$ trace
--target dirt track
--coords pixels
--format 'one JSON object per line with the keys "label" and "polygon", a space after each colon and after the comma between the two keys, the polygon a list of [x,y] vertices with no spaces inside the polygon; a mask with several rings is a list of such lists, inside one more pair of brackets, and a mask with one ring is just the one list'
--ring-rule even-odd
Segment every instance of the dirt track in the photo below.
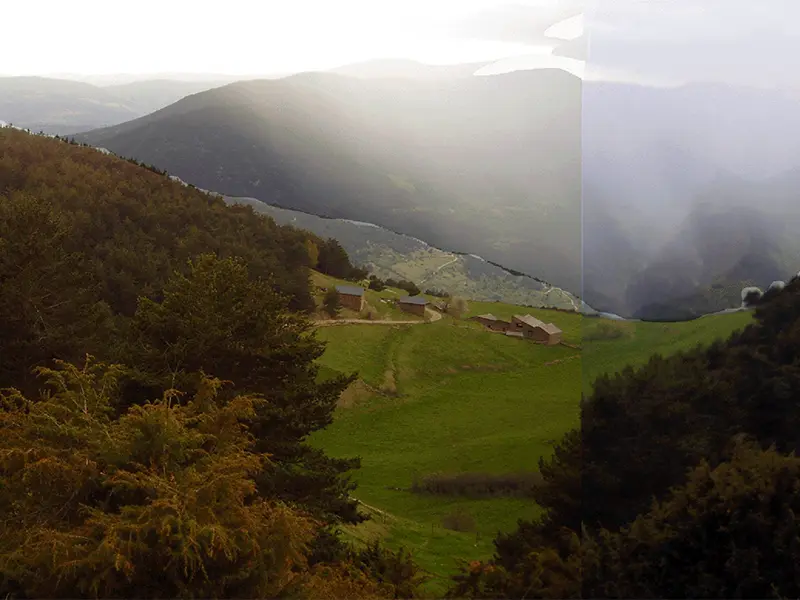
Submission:
{"label": "dirt track", "polygon": [[426,309],[426,314],[430,316],[430,321],[420,320],[379,320],[357,319],[332,319],[315,321],[315,326],[330,326],[354,324],[389,325],[404,325],[411,324],[416,325],[436,322],[442,318],[441,313],[430,309]]}

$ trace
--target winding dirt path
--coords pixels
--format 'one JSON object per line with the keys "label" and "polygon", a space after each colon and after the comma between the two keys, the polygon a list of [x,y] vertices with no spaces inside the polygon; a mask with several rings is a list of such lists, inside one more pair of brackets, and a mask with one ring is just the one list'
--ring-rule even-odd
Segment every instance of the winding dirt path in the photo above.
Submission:
{"label": "winding dirt path", "polygon": [[420,285],[424,284],[423,283],[439,273],[443,269],[448,266],[458,261],[459,256],[454,254],[450,254],[451,260],[448,262],[443,264],[438,267],[432,272],[420,280]]}
{"label": "winding dirt path", "polygon": [[561,292],[562,296],[569,300],[573,308],[576,312],[580,312],[580,308],[575,302],[571,295],[561,288],[552,285],[543,292],[547,295],[551,292],[556,291]]}

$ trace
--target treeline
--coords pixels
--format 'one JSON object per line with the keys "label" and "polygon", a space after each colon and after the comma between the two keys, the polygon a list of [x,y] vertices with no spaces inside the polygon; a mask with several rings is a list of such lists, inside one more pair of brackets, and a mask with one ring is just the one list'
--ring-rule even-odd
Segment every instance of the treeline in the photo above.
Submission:
{"label": "treeline", "polygon": [[376,291],[381,291],[389,287],[405,290],[410,296],[418,296],[421,292],[420,288],[413,282],[405,280],[398,280],[391,278],[385,279],[381,279],[373,274],[368,277],[369,284],[369,288]]}
{"label": "treeline", "polygon": [[[168,172],[151,164],[143,162],[131,157],[120,157],[114,154],[116,157],[126,161],[134,165],[141,167],[159,175],[165,176],[169,176]],[[93,146],[85,143],[76,141],[74,137],[66,136],[61,136],[57,134],[52,136],[47,136],[59,141],[75,146],[90,148],[97,151]],[[196,189],[196,186],[190,184],[186,184],[189,188]],[[37,135],[41,136],[45,136],[47,135],[40,131]]]}
{"label": "treeline", "polygon": [[656,355],[643,367],[599,378],[581,407],[581,426],[561,439],[551,458],[539,461],[543,482],[534,489],[534,500],[544,511],[540,520],[521,522],[516,532],[497,537],[494,559],[466,566],[456,580],[452,596],[480,598],[709,598],[791,598],[800,596],[800,563],[797,559],[800,535],[795,515],[800,511],[800,460],[794,457],[800,446],[800,281],[797,277],[782,290],[773,290],[755,311],[755,322],[724,341],[666,358]]}
{"label": "treeline", "polygon": [[92,150],[6,128],[0,130],[0,493],[0,596],[11,598],[52,597],[412,597],[421,577],[407,555],[373,547],[359,553],[342,542],[335,532],[341,524],[361,522],[348,473],[359,466],[359,459],[333,459],[307,443],[308,435],[330,424],[337,400],[353,378],[342,376],[321,381],[316,360],[325,349],[313,334],[308,314],[314,307],[307,267],[334,254],[333,268],[345,268],[338,249],[306,232],[277,224],[245,207],[232,205],[127,162]]}
{"label": "treeline", "polygon": [[430,288],[425,290],[424,294],[428,295],[441,298],[445,298],[450,297],[450,293],[444,290],[436,288]]}
{"label": "treeline", "polygon": [[342,279],[353,281],[361,281],[369,275],[367,270],[351,264],[348,254],[337,240],[332,238],[323,239],[309,232],[309,252],[312,258],[311,266],[323,273]]}
{"label": "treeline", "polygon": [[766,291],[762,291],[760,288],[754,287],[746,288],[742,291],[743,299],[742,304],[747,307],[754,307],[768,303],[782,291],[785,286],[784,282],[776,282],[776,284],[771,285]]}
{"label": "treeline", "polygon": [[411,491],[420,494],[427,494],[470,497],[471,498],[481,498],[511,496],[532,497],[536,486],[540,484],[542,480],[540,473],[535,471],[519,473],[506,473],[498,474],[494,473],[466,472],[449,474],[445,473],[435,473],[416,478],[412,482]]}
{"label": "treeline", "polygon": [[[368,273],[366,269],[355,267],[344,249],[336,239],[330,238],[324,239],[310,232],[303,230],[303,236],[307,238],[306,246],[310,258],[309,266],[331,276],[356,281],[362,280],[367,277]],[[120,157],[114,156],[131,164],[147,170],[170,179],[169,173],[165,170],[131,157]],[[78,142],[72,137],[55,135],[50,137],[42,132],[36,135],[47,137],[72,145],[99,151],[91,145],[82,142]],[[193,184],[180,182],[184,186],[194,190],[198,189]],[[211,197],[222,197],[218,193],[211,192]]]}

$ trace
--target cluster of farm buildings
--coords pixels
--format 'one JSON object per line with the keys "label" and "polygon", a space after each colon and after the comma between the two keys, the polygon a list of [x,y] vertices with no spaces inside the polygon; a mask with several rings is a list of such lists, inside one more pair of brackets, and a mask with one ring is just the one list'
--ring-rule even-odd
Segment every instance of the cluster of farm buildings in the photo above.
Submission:
{"label": "cluster of farm buildings", "polygon": [[[489,331],[502,333],[508,336],[521,338],[548,345],[556,345],[562,342],[562,330],[552,323],[546,323],[530,315],[515,315],[508,321],[502,320],[491,314],[485,314],[471,317],[471,319],[481,324]],[[365,289],[361,287],[340,285],[336,287],[342,306],[358,312],[364,310],[365,298]],[[397,307],[406,312],[420,316],[424,316],[428,302],[423,296],[405,296],[396,301]]]}
{"label": "cluster of farm buildings", "polygon": [[[357,286],[348,286],[340,285],[335,287],[339,295],[341,306],[359,312],[364,309],[365,297],[365,289]],[[406,296],[399,298],[396,302],[396,306],[400,309],[408,313],[424,317],[428,302],[424,297],[418,296]]]}
{"label": "cluster of farm buildings", "polygon": [[483,314],[471,318],[483,325],[487,330],[504,334],[508,336],[518,337],[549,345],[561,344],[562,330],[552,323],[546,323],[530,315],[514,315],[509,322],[500,319],[491,314]]}

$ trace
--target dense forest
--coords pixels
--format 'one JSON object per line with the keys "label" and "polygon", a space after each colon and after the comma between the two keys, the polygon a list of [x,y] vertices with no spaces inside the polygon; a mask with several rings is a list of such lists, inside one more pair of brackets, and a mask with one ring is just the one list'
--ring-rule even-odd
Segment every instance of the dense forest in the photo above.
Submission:
{"label": "dense forest", "polygon": [[314,308],[307,267],[315,266],[342,277],[354,269],[338,243],[294,229],[175,182],[161,174],[87,148],[6,128],[0,132],[0,504],[0,597],[271,597],[288,594],[313,597],[408,596],[418,576],[408,557],[376,547],[352,550],[335,535],[337,525],[360,521],[347,473],[358,466],[358,460],[331,459],[305,442],[310,433],[330,423],[337,398],[352,378],[342,377],[321,381],[315,362],[325,348],[312,334],[308,312]]}
{"label": "dense forest", "polygon": [[570,432],[557,444],[553,457],[539,462],[543,483],[534,490],[534,499],[545,511],[539,522],[521,522],[516,532],[498,537],[494,559],[470,565],[458,576],[453,596],[480,598],[797,598],[800,591],[800,460],[794,457],[800,447],[800,280],[795,278],[784,288],[767,293],[757,307],[754,324],[708,347],[668,357],[653,356],[645,366],[598,379],[582,406],[581,429]]}

